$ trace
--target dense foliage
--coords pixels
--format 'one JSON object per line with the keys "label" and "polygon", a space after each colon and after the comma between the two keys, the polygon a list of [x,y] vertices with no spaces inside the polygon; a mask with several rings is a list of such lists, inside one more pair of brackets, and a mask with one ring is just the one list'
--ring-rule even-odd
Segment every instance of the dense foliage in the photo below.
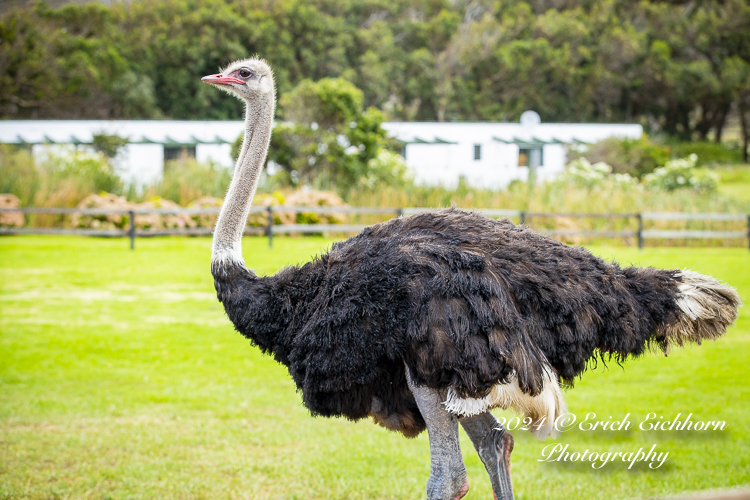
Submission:
{"label": "dense foliage", "polygon": [[[341,76],[363,90],[363,105],[381,108],[390,120],[516,120],[525,109],[536,109],[545,121],[638,121],[673,135],[705,139],[711,133],[720,137],[732,106],[743,114],[742,126],[747,130],[750,111],[750,5],[744,0],[724,0],[720,2],[676,1],[509,0],[505,1],[392,0],[145,0],[108,5],[72,4],[53,9],[42,3],[20,10],[9,10],[0,17],[0,115],[7,118],[52,117],[77,118],[240,118],[240,110],[230,98],[200,84],[199,77],[234,59],[258,53],[274,64],[280,93],[288,92],[302,80]],[[293,112],[282,106],[281,117]]]}
{"label": "dense foliage", "polygon": [[[376,160],[388,141],[385,131],[380,126],[383,120],[382,112],[373,107],[363,110],[363,94],[353,84],[342,78],[324,78],[317,82],[305,79],[290,92],[283,95],[279,104],[288,110],[286,116],[292,121],[276,125],[272,137],[268,158],[279,171],[274,175],[283,186],[294,186],[303,185],[339,190],[343,187],[356,187],[377,180],[373,177],[382,171],[371,161]],[[391,181],[389,174],[382,181]]]}

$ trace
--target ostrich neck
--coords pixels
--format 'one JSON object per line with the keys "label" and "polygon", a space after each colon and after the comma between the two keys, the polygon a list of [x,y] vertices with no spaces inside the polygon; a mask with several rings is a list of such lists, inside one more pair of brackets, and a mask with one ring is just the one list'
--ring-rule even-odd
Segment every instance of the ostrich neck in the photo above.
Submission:
{"label": "ostrich neck", "polygon": [[215,227],[212,249],[212,268],[240,265],[244,267],[244,260],[242,254],[242,237],[253,198],[260,176],[268,149],[273,122],[274,108],[274,94],[269,92],[268,96],[252,101],[247,101],[243,145],[237,161],[235,171]]}

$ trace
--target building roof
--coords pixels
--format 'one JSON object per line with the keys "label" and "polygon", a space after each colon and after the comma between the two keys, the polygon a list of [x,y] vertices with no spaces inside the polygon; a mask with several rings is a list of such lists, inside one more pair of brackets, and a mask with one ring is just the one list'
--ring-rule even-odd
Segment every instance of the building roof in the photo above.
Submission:
{"label": "building roof", "polygon": [[387,122],[382,125],[392,136],[406,143],[436,144],[457,143],[485,143],[491,141],[528,147],[541,146],[545,144],[557,144],[594,143],[610,137],[639,138],[643,133],[642,125],[635,124],[593,124],[547,123],[532,124],[485,122],[461,123],[453,122]]}
{"label": "building roof", "polygon": [[[90,144],[94,134],[103,133],[127,138],[131,143],[173,145],[218,144],[233,143],[245,129],[242,121],[181,121],[159,120],[119,120],[115,121],[93,120],[0,120],[0,143],[21,144]],[[643,132],[641,125],[625,124],[593,124],[537,123],[532,121],[527,123],[467,122],[386,122],[382,126],[391,136],[405,143],[424,144],[445,144],[497,142],[529,147],[560,143],[568,144],[597,142],[610,137],[622,137],[639,138]]]}
{"label": "building roof", "polygon": [[218,144],[233,143],[245,129],[242,121],[181,121],[159,120],[119,120],[113,121],[95,120],[10,120],[0,122],[0,143],[19,144],[91,144],[94,135],[102,133],[126,138],[132,143],[173,145]]}

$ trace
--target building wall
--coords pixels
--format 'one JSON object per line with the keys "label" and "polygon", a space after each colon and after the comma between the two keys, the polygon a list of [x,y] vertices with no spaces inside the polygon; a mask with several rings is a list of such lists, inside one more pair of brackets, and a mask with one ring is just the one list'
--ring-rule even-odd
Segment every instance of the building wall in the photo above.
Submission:
{"label": "building wall", "polygon": [[164,149],[162,145],[158,144],[128,144],[120,149],[115,160],[122,178],[126,184],[131,184],[139,188],[156,182],[161,179],[163,174],[164,154]]}
{"label": "building wall", "polygon": [[537,180],[540,182],[551,180],[564,170],[567,152],[565,146],[560,144],[551,144],[543,146],[543,164],[537,171]]}
{"label": "building wall", "polygon": [[[406,163],[414,171],[417,182],[428,185],[441,185],[453,189],[458,185],[459,179],[462,175],[469,185],[475,188],[502,189],[515,180],[527,181],[529,172],[528,166],[518,166],[519,148],[516,144],[506,144],[495,141],[480,143],[446,144],[406,144]],[[543,146],[543,165],[537,170],[537,180],[541,182],[552,179],[564,169],[566,153],[565,146],[557,144]],[[474,159],[474,144],[481,145],[481,157],[478,161]]]}
{"label": "building wall", "polygon": [[235,163],[231,156],[231,144],[198,144],[196,147],[196,161],[203,163],[212,163],[227,168],[233,168]]}

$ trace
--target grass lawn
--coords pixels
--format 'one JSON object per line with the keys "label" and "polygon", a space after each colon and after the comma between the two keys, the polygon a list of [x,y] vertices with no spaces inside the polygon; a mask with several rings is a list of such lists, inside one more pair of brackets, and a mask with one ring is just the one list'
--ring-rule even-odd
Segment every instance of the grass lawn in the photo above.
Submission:
{"label": "grass lawn", "polygon": [[[131,253],[127,241],[65,237],[0,237],[0,498],[193,499],[294,499],[411,499],[423,497],[430,464],[427,434],[410,441],[365,421],[310,418],[285,369],[260,353],[232,329],[215,297],[209,269],[210,240],[192,238],[140,239]],[[642,448],[671,453],[660,469],[614,461],[598,471],[588,462],[540,462],[544,447],[555,441],[537,442],[529,432],[514,431],[513,478],[518,499],[637,498],[686,491],[750,484],[750,310],[745,308],[737,325],[720,341],[673,352],[668,358],[652,355],[627,363],[624,370],[615,364],[589,372],[566,394],[570,411],[582,419],[590,411],[605,421],[630,415],[631,430],[617,432],[569,430],[557,440],[571,451],[635,451]],[[693,269],[730,282],[747,299],[750,295],[750,254],[746,249],[637,249],[597,247],[594,253],[626,263]],[[248,265],[259,273],[274,273],[280,266],[304,261],[330,244],[321,238],[277,238],[271,251],[263,238],[247,238],[243,247]],[[667,420],[693,413],[692,421],[726,420],[724,431],[641,431],[637,427],[650,411]],[[461,438],[471,486],[468,498],[492,498],[489,480],[467,437]]]}
{"label": "grass lawn", "polygon": [[718,189],[720,193],[730,196],[740,203],[745,204],[750,203],[750,165],[738,164],[740,165],[718,167],[715,169],[720,176],[721,180]]}

